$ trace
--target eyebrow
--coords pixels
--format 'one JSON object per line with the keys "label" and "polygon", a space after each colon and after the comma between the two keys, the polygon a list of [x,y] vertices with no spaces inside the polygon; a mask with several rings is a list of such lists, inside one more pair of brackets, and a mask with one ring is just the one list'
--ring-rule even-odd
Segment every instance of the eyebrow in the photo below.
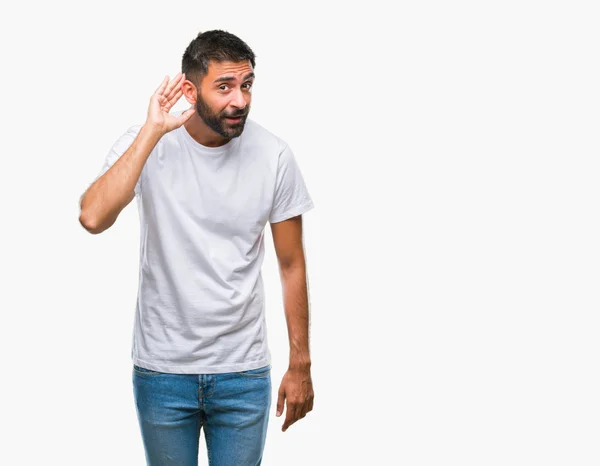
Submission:
{"label": "eyebrow", "polygon": [[[225,76],[227,77],[222,77],[218,78],[213,82],[215,83],[222,82],[226,82],[235,80],[235,77],[231,76]],[[251,78],[254,78],[256,73],[252,72],[248,74],[243,78],[243,81],[245,81]]]}

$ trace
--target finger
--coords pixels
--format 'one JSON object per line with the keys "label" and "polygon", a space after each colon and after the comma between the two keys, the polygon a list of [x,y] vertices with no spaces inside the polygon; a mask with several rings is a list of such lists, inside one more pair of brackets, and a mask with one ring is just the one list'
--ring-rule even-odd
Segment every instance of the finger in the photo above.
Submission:
{"label": "finger", "polygon": [[182,89],[180,88],[173,96],[168,99],[170,104],[171,105],[175,105],[175,103],[179,100],[182,95]]}
{"label": "finger", "polygon": [[161,95],[164,90],[168,82],[169,78],[168,74],[163,80],[161,84],[155,91],[155,95]]}
{"label": "finger", "polygon": [[[182,90],[182,85],[183,81],[180,81],[177,85],[173,87],[173,88],[168,95],[166,93],[166,98],[171,102],[174,98],[178,99],[181,94]],[[179,96],[176,95],[179,94]]]}
{"label": "finger", "polygon": [[281,390],[280,389],[278,396],[277,406],[276,411],[276,416],[279,417],[283,413],[285,396],[285,392]]}
{"label": "finger", "polygon": [[297,419],[297,410],[295,405],[292,405],[288,403],[286,409],[286,418],[282,427],[282,431],[286,431],[288,427],[294,423]]}
{"label": "finger", "polygon": [[191,108],[182,113],[178,118],[178,123],[181,125],[185,123],[193,114],[195,110],[195,108]]}
{"label": "finger", "polygon": [[307,412],[308,412],[312,411],[313,407],[313,404],[314,396],[310,398],[308,402],[308,407]]}
{"label": "finger", "polygon": [[308,401],[309,400],[305,401],[299,409],[298,415],[298,419],[301,419],[305,417],[307,412],[308,412]]}
{"label": "finger", "polygon": [[168,85],[164,91],[164,95],[168,98],[169,98],[169,96],[176,87],[180,80],[181,74],[182,73],[178,73]]}
{"label": "finger", "polygon": [[182,94],[182,90],[181,87],[177,87],[179,88],[174,88],[171,92],[167,97],[168,101],[173,103],[177,101],[181,95]]}

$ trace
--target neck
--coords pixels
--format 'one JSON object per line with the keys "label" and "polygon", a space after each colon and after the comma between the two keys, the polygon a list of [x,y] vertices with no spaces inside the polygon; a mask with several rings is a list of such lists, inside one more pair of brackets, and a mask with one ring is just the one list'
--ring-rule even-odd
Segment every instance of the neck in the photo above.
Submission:
{"label": "neck", "polygon": [[224,138],[209,127],[208,127],[200,117],[196,111],[184,124],[185,128],[192,138],[202,145],[209,147],[218,147],[224,145],[232,139],[230,138]]}

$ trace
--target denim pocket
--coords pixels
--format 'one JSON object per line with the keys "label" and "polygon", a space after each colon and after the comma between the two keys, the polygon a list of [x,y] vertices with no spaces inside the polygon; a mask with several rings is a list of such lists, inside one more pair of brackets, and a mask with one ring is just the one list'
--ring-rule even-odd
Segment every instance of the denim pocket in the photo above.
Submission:
{"label": "denim pocket", "polygon": [[163,373],[155,371],[149,369],[143,368],[134,364],[133,366],[135,374],[137,375],[144,376],[153,376],[160,375]]}
{"label": "denim pocket", "polygon": [[271,368],[271,367],[272,366],[268,365],[263,367],[239,372],[237,372],[240,376],[247,377],[259,378],[260,377],[265,377],[269,376]]}

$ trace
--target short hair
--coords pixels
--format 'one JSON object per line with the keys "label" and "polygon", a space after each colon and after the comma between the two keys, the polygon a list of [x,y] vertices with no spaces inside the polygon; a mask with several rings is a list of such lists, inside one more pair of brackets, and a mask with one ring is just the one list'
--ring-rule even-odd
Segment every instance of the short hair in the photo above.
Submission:
{"label": "short hair", "polygon": [[185,73],[187,79],[195,83],[199,87],[202,79],[208,72],[208,67],[211,60],[218,62],[227,61],[242,61],[249,60],[254,68],[255,66],[255,54],[247,44],[238,37],[224,30],[209,30],[211,31],[200,32],[194,40],[189,44],[184,53],[182,59],[182,73]]}

